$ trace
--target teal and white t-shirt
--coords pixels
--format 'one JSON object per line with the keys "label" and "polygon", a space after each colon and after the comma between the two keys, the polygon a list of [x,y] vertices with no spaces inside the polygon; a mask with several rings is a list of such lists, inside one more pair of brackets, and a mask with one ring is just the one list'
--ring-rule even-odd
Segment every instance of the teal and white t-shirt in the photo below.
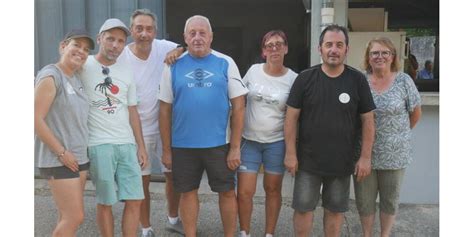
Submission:
{"label": "teal and white t-shirt", "polygon": [[93,146],[103,144],[135,144],[135,140],[131,126],[130,127],[128,106],[133,106],[137,105],[136,87],[133,79],[133,75],[129,65],[119,62],[109,66],[103,66],[95,59],[94,55],[90,55],[81,72],[79,75],[84,85],[87,96],[88,95],[90,106],[90,111],[88,120],[89,132],[89,146]]}

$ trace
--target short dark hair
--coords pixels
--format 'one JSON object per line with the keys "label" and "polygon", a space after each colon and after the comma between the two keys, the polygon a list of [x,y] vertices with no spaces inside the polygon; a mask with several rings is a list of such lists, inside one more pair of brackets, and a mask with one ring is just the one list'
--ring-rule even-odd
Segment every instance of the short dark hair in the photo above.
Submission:
{"label": "short dark hair", "polygon": [[338,32],[342,31],[345,37],[345,42],[346,46],[347,46],[349,42],[348,31],[346,27],[340,26],[336,24],[329,24],[321,33],[319,39],[319,46],[322,46],[324,37],[327,31]]}
{"label": "short dark hair", "polygon": [[425,68],[429,67],[427,66],[433,63],[432,62],[431,60],[430,60],[426,60],[425,63]]}

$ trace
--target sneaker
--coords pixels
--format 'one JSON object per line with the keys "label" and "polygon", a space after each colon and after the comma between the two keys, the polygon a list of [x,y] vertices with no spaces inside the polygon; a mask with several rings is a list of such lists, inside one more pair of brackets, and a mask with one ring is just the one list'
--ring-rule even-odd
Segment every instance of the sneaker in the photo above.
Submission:
{"label": "sneaker", "polygon": [[143,235],[143,232],[141,236],[144,237],[155,237],[155,235],[153,229],[152,229],[148,231],[146,235]]}
{"label": "sneaker", "polygon": [[177,220],[179,221],[175,224],[171,224],[168,220],[166,223],[165,229],[169,231],[175,232],[180,234],[185,235],[184,229],[182,223],[180,219]]}

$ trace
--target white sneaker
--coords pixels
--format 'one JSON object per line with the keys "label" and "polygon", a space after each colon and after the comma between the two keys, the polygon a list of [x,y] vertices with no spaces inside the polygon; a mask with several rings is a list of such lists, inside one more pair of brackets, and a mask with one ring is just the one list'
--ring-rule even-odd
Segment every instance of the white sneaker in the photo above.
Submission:
{"label": "white sneaker", "polygon": [[244,230],[243,230],[241,231],[240,232],[240,237],[251,237],[251,236],[249,233],[248,236]]}
{"label": "white sneaker", "polygon": [[179,218],[176,224],[171,224],[168,220],[166,223],[165,229],[169,231],[175,232],[180,234],[185,235],[184,229],[182,223],[180,219]]}
{"label": "white sneaker", "polygon": [[143,235],[143,233],[142,233],[142,237],[155,237],[155,235],[153,229],[152,229],[148,231],[146,235]]}

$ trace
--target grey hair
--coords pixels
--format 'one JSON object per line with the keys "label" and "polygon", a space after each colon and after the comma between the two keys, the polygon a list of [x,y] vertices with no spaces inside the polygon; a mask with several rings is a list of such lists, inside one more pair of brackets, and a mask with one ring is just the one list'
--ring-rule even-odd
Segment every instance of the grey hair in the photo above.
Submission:
{"label": "grey hair", "polygon": [[204,20],[207,24],[209,28],[210,32],[212,32],[212,28],[209,20],[207,17],[200,15],[195,15],[187,19],[185,25],[184,29],[184,33],[186,33],[186,28],[187,30],[188,25],[191,21],[191,20],[195,19],[199,19]]}
{"label": "grey hair", "polygon": [[154,27],[155,27],[155,30],[158,30],[157,25],[157,18],[156,14],[154,14],[151,10],[144,8],[142,9],[138,9],[133,12],[130,18],[130,29],[131,29],[133,25],[133,21],[137,16],[142,15],[149,16],[152,18]]}

